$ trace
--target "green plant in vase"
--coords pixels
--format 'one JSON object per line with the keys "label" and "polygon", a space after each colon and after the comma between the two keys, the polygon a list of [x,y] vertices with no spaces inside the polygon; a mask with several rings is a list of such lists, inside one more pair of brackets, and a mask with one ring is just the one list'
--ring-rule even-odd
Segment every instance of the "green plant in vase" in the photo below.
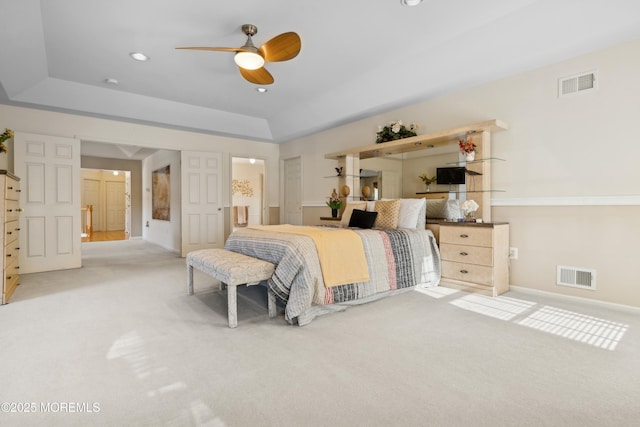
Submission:
{"label": "green plant in vase", "polygon": [[426,173],[421,174],[419,177],[423,182],[426,186],[426,191],[429,192],[430,190],[430,186],[431,184],[436,182],[436,176],[430,178]]}

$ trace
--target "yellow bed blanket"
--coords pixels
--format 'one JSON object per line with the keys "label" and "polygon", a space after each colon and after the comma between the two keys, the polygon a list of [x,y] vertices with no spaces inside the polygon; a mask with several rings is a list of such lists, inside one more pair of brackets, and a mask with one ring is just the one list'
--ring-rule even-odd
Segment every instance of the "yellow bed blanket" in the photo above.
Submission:
{"label": "yellow bed blanket", "polygon": [[291,225],[284,224],[282,225],[252,226],[248,228],[302,235],[309,237],[313,240],[317,249],[325,287],[330,287],[353,283],[365,282],[369,280],[368,267],[361,238],[355,232],[346,229]]}

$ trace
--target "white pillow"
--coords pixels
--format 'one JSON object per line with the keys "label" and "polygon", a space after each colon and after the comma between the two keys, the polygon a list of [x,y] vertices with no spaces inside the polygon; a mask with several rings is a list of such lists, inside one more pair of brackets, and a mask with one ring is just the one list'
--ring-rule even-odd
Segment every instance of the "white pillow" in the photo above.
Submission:
{"label": "white pillow", "polygon": [[375,212],[375,201],[366,201],[366,211],[371,212]]}
{"label": "white pillow", "polygon": [[[420,199],[400,199],[400,206],[398,222],[398,228],[417,228],[420,223],[419,219],[420,213],[426,205],[426,201],[425,197]],[[424,224],[424,213],[422,221]]]}
{"label": "white pillow", "polygon": [[367,205],[363,200],[362,202],[348,202],[342,215],[340,223],[341,227],[348,227],[352,213],[354,209],[365,210]]}

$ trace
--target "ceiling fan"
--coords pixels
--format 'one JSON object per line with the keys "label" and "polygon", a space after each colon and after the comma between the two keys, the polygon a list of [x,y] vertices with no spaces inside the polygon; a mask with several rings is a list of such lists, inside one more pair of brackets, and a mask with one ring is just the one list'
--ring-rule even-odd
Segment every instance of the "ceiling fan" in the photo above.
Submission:
{"label": "ceiling fan", "polygon": [[278,62],[290,60],[297,56],[301,48],[301,38],[294,32],[289,32],[283,33],[271,39],[258,48],[256,48],[252,41],[252,37],[257,33],[257,26],[250,24],[246,24],[241,27],[242,32],[247,36],[247,40],[243,46],[238,48],[222,47],[177,47],[177,49],[236,52],[234,59],[239,68],[241,75],[249,82],[261,85],[273,84],[274,80],[273,76],[263,67],[265,62]]}

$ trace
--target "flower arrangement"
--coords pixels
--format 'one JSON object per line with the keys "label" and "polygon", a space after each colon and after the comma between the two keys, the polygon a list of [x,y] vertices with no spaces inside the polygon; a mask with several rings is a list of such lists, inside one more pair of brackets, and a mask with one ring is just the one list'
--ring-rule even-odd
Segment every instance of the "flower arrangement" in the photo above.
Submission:
{"label": "flower arrangement", "polygon": [[469,154],[473,152],[475,152],[476,145],[471,141],[466,139],[463,141],[464,140],[459,140],[459,145],[461,153]]}
{"label": "flower arrangement", "polygon": [[400,120],[390,122],[386,127],[378,126],[377,136],[376,141],[377,144],[409,137],[416,136],[416,130],[418,126],[415,124],[410,124],[408,129],[401,120]]}
{"label": "flower arrangement", "polygon": [[470,219],[473,218],[473,214],[479,207],[478,203],[471,199],[467,200],[466,200],[460,205],[460,209],[464,210],[465,216],[465,217]]}
{"label": "flower arrangement", "polygon": [[436,182],[436,176],[430,178],[426,173],[424,173],[418,177],[428,186],[431,184]]}
{"label": "flower arrangement", "polygon": [[327,206],[331,208],[332,209],[340,209],[342,206],[342,201],[339,197],[335,189],[333,189],[333,191],[329,199],[330,200],[326,202]]}
{"label": "flower arrangement", "polygon": [[14,132],[11,130],[7,128],[6,127],[4,132],[0,134],[0,152],[6,153],[7,152],[7,148],[4,144],[5,141],[9,139],[14,137]]}

